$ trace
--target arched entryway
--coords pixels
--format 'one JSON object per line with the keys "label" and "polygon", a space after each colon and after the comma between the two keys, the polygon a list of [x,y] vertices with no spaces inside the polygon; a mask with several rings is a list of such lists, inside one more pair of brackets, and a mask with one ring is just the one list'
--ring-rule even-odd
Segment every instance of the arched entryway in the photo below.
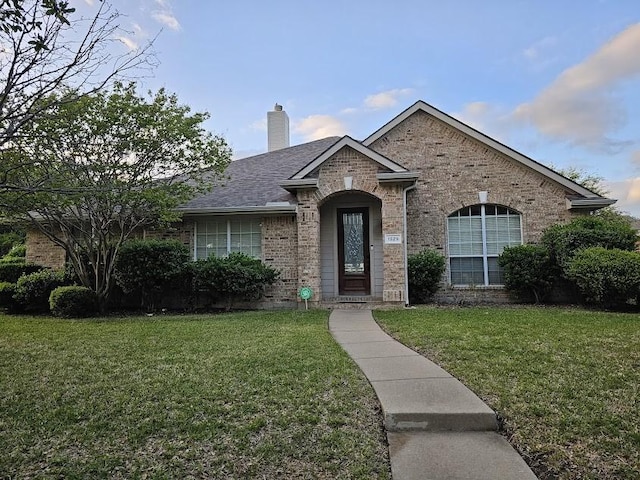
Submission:
{"label": "arched entryway", "polygon": [[323,300],[339,299],[346,297],[367,297],[373,299],[381,299],[383,295],[384,279],[381,204],[381,200],[374,196],[360,191],[339,192],[327,198],[320,208],[320,245],[321,267],[321,288]]}

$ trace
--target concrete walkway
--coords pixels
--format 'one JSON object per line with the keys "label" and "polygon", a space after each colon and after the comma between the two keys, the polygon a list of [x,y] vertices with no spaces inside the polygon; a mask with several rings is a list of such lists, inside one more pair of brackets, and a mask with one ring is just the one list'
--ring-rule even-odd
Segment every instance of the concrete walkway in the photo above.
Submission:
{"label": "concrete walkway", "polygon": [[329,329],[336,340],[359,366],[371,383],[381,403],[390,451],[391,467],[394,480],[432,479],[437,480],[536,480],[535,476],[523,460],[502,436],[497,433],[497,421],[495,413],[465,386],[438,366],[384,333],[376,323],[369,310],[333,310],[329,320]]}

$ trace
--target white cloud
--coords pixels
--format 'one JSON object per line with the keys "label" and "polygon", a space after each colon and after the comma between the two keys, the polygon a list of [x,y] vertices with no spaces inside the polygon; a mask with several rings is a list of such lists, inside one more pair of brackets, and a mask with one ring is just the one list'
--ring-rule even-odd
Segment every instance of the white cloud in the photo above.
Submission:
{"label": "white cloud", "polygon": [[466,104],[461,112],[453,113],[452,116],[481,132],[503,142],[507,142],[509,131],[512,126],[508,113],[496,106],[485,102],[478,101]]}
{"label": "white cloud", "polygon": [[119,36],[115,37],[121,42],[130,50],[136,50],[140,47],[139,46],[135,41],[130,38],[123,36]]}
{"label": "white cloud", "polygon": [[631,156],[631,160],[632,164],[633,164],[640,168],[640,150],[635,150],[637,151],[632,152]]}
{"label": "white cloud", "polygon": [[625,143],[613,140],[608,136],[626,123],[626,111],[623,103],[614,97],[614,88],[622,82],[640,74],[640,22],[629,27],[605,44],[583,62],[566,69],[555,81],[538,95],[533,101],[519,105],[514,112],[514,119],[529,122],[545,135],[577,145],[599,149],[617,147]]}
{"label": "white cloud", "polygon": [[181,30],[181,25],[173,14],[170,10],[163,10],[161,11],[156,11],[152,13],[152,17],[157,21],[162,24],[175,31]]}
{"label": "white cloud", "polygon": [[263,119],[257,120],[250,124],[249,126],[251,130],[254,130],[266,132],[268,129],[267,119],[265,118]]}
{"label": "white cloud", "polygon": [[341,115],[350,115],[358,113],[358,108],[352,107],[349,107],[342,109],[340,112]]}
{"label": "white cloud", "polygon": [[346,126],[338,119],[329,115],[311,115],[299,121],[295,122],[294,127],[294,131],[304,136],[306,141],[310,141],[332,136],[343,136],[346,132]]}
{"label": "white cloud", "polygon": [[137,23],[132,23],[133,33],[137,36],[143,37],[147,37],[148,35],[146,31]]}
{"label": "white cloud", "polygon": [[397,104],[400,98],[413,93],[413,89],[409,88],[404,88],[402,89],[394,89],[381,92],[367,96],[364,101],[364,106],[370,109],[378,110],[379,109],[391,108]]}
{"label": "white cloud", "polygon": [[92,6],[95,4],[95,0],[84,0],[87,5]]}
{"label": "white cloud", "polygon": [[548,49],[556,45],[557,41],[556,37],[546,37],[531,45],[522,52],[525,58],[529,60],[539,60],[545,53]]}
{"label": "white cloud", "polygon": [[640,218],[640,176],[619,181],[610,181],[604,182],[604,186],[609,190],[609,197],[619,200],[613,205],[624,212],[627,212],[636,217]]}

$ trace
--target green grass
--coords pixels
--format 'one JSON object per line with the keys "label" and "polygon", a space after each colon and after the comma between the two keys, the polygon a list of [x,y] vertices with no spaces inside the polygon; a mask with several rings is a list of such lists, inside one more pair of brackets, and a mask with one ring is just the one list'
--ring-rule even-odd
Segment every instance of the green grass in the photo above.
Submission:
{"label": "green grass", "polygon": [[476,392],[502,417],[506,434],[541,478],[580,479],[639,479],[640,472],[640,319],[638,315],[597,312],[574,309],[534,308],[428,308],[405,311],[374,312],[378,321],[395,337],[438,363]]}
{"label": "green grass", "polygon": [[0,478],[217,478],[390,478],[388,456],[377,400],[365,378],[327,332],[325,312],[262,312],[210,316],[137,318],[73,321],[44,318],[0,316]]}

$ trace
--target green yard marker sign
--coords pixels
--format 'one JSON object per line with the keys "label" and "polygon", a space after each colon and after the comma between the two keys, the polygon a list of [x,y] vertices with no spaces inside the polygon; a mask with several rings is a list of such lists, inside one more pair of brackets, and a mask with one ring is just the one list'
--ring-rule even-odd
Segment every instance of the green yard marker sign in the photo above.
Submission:
{"label": "green yard marker sign", "polygon": [[309,287],[301,287],[299,291],[299,295],[301,299],[305,301],[305,309],[309,310],[308,309],[308,300],[312,297],[313,293],[313,290]]}

